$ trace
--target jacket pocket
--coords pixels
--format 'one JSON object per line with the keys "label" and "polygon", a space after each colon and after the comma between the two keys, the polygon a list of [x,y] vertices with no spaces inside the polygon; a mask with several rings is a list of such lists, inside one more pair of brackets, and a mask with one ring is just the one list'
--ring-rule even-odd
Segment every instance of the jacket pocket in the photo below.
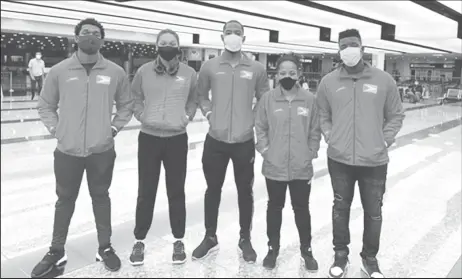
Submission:
{"label": "jacket pocket", "polygon": [[66,116],[62,114],[59,121],[56,129],[55,138],[56,138],[61,151],[71,153],[80,152],[81,144],[81,140],[83,136],[83,133],[81,133],[80,128],[77,124],[74,124],[67,120]]}
{"label": "jacket pocket", "polygon": [[189,119],[185,112],[178,118],[180,119],[176,122],[172,123],[173,128],[177,128],[182,129],[186,128],[189,122]]}

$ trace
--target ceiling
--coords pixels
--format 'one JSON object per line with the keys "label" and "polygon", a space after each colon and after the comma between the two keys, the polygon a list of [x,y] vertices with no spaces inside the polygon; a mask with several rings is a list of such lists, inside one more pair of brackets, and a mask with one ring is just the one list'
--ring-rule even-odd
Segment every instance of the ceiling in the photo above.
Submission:
{"label": "ceiling", "polygon": [[[462,27],[460,10],[454,4],[460,1],[376,1],[179,1],[1,1],[2,17],[2,28],[7,19],[19,21],[44,22],[51,24],[75,25],[79,20],[88,17],[94,17],[104,25],[109,38],[119,31],[129,32],[139,36],[132,36],[134,40],[142,34],[150,34],[142,40],[155,40],[155,35],[162,29],[169,28],[178,32],[183,46],[222,48],[221,34],[224,23],[232,19],[238,20],[245,25],[246,44],[244,50],[249,51],[269,53],[293,52],[319,54],[336,54],[338,49],[338,33],[348,28],[355,28],[359,30],[367,53],[384,52],[391,55],[399,55],[411,53],[425,55],[434,53],[447,54],[462,54]],[[199,44],[193,42],[193,34],[199,34]]]}

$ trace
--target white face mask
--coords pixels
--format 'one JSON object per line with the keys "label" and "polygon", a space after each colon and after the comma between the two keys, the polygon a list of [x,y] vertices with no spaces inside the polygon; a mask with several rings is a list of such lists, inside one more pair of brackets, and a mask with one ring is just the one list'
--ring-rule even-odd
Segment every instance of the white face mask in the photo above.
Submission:
{"label": "white face mask", "polygon": [[243,38],[242,37],[235,34],[230,34],[232,35],[228,35],[224,36],[224,44],[226,49],[231,52],[236,52],[241,50]]}
{"label": "white face mask", "polygon": [[351,67],[352,67],[356,66],[359,62],[361,58],[361,51],[360,47],[348,47],[345,49],[340,51],[340,55],[342,60],[346,66]]}
{"label": "white face mask", "polygon": [[36,59],[41,59],[42,56],[40,55],[36,55]]}

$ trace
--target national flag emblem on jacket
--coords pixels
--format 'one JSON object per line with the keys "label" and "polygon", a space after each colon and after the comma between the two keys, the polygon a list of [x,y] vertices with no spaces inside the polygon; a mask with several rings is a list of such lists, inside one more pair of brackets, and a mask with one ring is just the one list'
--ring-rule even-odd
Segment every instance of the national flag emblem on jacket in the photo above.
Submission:
{"label": "national flag emblem on jacket", "polygon": [[104,84],[109,85],[111,80],[111,77],[109,76],[97,75],[96,78],[96,83],[99,84]]}
{"label": "national flag emblem on jacket", "polygon": [[376,85],[368,84],[364,84],[363,87],[363,92],[367,93],[371,93],[376,94],[378,89],[378,86]]}
{"label": "national flag emblem on jacket", "polygon": [[308,116],[309,114],[309,109],[304,107],[298,107],[297,110],[297,115],[304,116]]}

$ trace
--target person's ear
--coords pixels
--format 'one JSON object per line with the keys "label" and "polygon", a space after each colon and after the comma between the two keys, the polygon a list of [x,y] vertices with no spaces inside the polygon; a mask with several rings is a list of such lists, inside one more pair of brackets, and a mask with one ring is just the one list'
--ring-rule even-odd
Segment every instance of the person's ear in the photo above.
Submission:
{"label": "person's ear", "polygon": [[242,41],[242,43],[244,43],[246,39],[246,36],[243,36]]}

